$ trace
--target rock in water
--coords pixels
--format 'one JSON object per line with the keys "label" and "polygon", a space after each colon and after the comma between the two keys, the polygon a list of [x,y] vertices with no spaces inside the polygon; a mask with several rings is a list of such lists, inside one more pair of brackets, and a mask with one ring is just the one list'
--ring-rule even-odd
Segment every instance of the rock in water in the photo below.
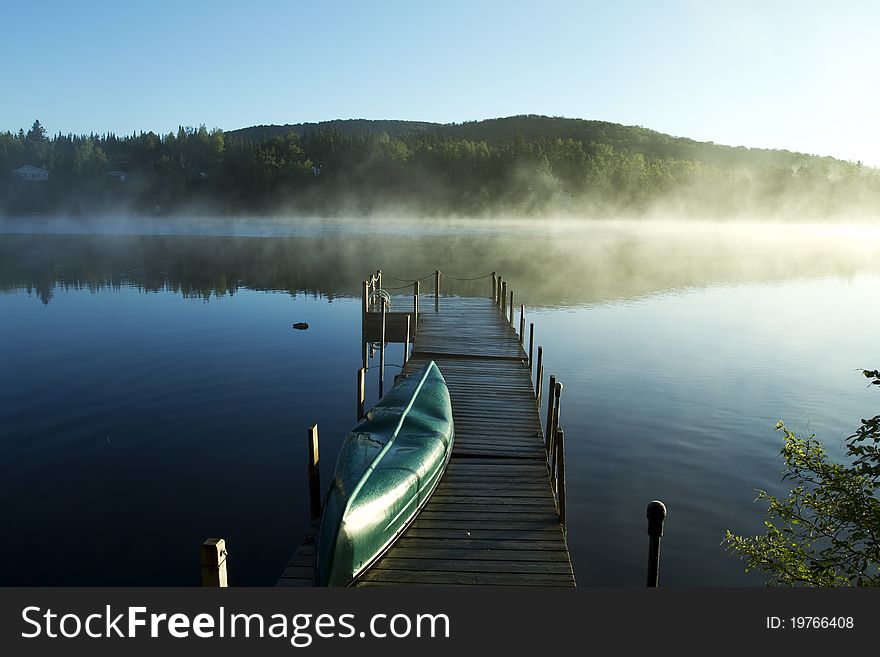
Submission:
{"label": "rock in water", "polygon": [[309,328],[309,324],[304,322],[293,323],[292,328],[299,330],[305,330]]}

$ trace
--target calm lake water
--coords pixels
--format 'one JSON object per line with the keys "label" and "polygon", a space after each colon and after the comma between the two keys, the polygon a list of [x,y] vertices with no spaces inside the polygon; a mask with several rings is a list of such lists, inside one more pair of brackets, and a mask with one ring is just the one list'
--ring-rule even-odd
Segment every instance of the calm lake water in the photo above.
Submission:
{"label": "calm lake water", "polygon": [[[756,488],[782,492],[779,418],[801,433],[816,433],[836,457],[860,418],[876,414],[880,400],[857,370],[879,367],[880,230],[843,226],[449,221],[415,228],[399,222],[344,223],[276,221],[120,224],[84,225],[30,220],[0,224],[0,506],[4,528],[1,585],[198,585],[200,543],[210,535],[227,538],[231,585],[272,585],[307,527],[306,427],[319,422],[323,481],[329,481],[341,440],[355,419],[355,373],[360,364],[360,280],[379,267],[389,288],[439,268],[453,277],[472,279],[496,269],[508,279],[545,349],[546,369],[563,380],[562,424],[566,428],[570,548],[579,585],[643,585],[647,546],[645,505],[657,497],[668,505],[661,577],[664,585],[760,585],[720,544],[726,529],[752,534],[761,530],[764,506],[754,501]],[[490,281],[454,281],[445,279],[446,293],[489,296]],[[376,367],[371,367],[367,403],[376,401]],[[389,377],[400,361],[398,344],[389,350]],[[300,320],[310,323],[309,331],[291,330]]]}

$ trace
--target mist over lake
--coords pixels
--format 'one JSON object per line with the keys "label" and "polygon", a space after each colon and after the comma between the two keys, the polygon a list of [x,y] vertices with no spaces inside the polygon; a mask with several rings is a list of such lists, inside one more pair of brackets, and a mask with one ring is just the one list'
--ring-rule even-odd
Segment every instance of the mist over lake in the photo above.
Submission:
{"label": "mist over lake", "polygon": [[[565,381],[562,412],[567,443],[568,539],[578,585],[642,585],[644,577],[646,503],[661,498],[670,508],[662,548],[665,585],[759,585],[764,581],[721,547],[725,529],[745,534],[761,533],[765,506],[754,502],[756,488],[784,494],[776,420],[822,439],[832,456],[842,457],[842,440],[877,406],[858,369],[878,366],[876,298],[880,295],[880,231],[867,225],[608,221],[360,220],[150,219],[52,220],[36,217],[0,223],[0,453],[0,492],[9,540],[2,543],[3,585],[196,585],[199,581],[198,545],[209,536],[224,536],[229,544],[231,585],[273,585],[308,526],[305,429],[316,421],[321,427],[322,480],[329,481],[342,439],[355,420],[355,373],[360,365],[361,280],[381,268],[389,289],[441,269],[444,295],[490,296],[492,270],[509,279],[545,353],[545,369]],[[377,358],[368,372],[367,405],[377,401]],[[388,375],[400,364],[400,344],[389,349]],[[56,558],[58,536],[65,536],[65,558]],[[308,331],[291,330],[295,322],[308,322]]]}

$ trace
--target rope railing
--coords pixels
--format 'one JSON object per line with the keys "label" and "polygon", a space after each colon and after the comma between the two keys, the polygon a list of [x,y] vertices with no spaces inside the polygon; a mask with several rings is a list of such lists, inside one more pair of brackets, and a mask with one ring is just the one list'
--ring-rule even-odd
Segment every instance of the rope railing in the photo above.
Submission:
{"label": "rope railing", "polygon": [[[382,277],[398,282],[408,282],[411,284],[417,281],[421,282],[422,281],[434,277],[437,272],[433,272],[427,275],[419,277],[398,278],[387,274],[383,272]],[[459,277],[453,276],[441,270],[439,273],[445,278],[458,281],[466,282],[470,282],[482,280],[490,277],[494,274],[492,272],[476,277]]]}

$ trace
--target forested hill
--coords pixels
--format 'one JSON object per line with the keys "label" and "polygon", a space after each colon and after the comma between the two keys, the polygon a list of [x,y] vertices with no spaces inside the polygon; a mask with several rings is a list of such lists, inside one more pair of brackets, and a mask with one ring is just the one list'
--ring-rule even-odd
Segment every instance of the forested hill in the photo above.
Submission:
{"label": "forested hill", "polygon": [[436,131],[440,124],[414,121],[350,119],[340,119],[311,123],[288,124],[282,125],[260,125],[229,131],[225,133],[233,137],[254,142],[264,141],[277,136],[283,136],[292,132],[300,135],[318,130],[325,131],[336,131],[349,136],[362,136],[385,133],[393,138],[425,131]]}
{"label": "forested hill", "polygon": [[129,136],[49,134],[37,120],[28,131],[0,132],[0,214],[42,213],[91,214],[98,212],[252,214],[352,215],[393,212],[410,216],[491,215],[606,217],[634,216],[693,217],[770,217],[798,219],[879,217],[880,211],[880,170],[830,158],[783,151],[720,146],[613,123],[538,116],[520,116],[457,124],[392,121],[345,120],[287,126],[259,126],[230,132],[184,127],[164,135],[144,131]]}
{"label": "forested hill", "polygon": [[804,155],[784,150],[762,149],[727,146],[680,137],[676,137],[638,126],[630,126],[602,121],[533,115],[516,116],[451,124],[396,120],[344,119],[311,123],[254,126],[231,131],[226,134],[253,141],[259,141],[293,132],[300,135],[310,132],[332,130],[351,136],[379,135],[384,133],[391,137],[415,136],[429,134],[440,137],[460,139],[496,146],[514,142],[518,137],[530,142],[549,139],[575,140],[584,143],[607,144],[618,150],[637,152],[652,158],[692,160],[719,166],[753,165],[763,163],[793,164]]}

